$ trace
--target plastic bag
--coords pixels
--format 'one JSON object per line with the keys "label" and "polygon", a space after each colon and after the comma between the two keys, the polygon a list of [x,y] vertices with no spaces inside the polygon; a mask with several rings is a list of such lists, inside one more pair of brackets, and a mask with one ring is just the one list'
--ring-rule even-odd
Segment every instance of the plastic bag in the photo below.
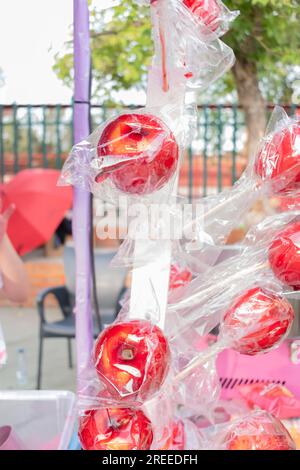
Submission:
{"label": "plastic bag", "polygon": [[227,428],[220,433],[223,436],[218,436],[220,448],[226,450],[295,450],[295,445],[288,431],[280,421],[269,413],[262,411],[256,411],[244,416],[243,416],[233,421]]}
{"label": "plastic bag", "polygon": [[286,387],[279,384],[268,384],[258,383],[255,384],[239,386],[238,389],[239,394],[243,397],[248,406],[252,409],[258,408],[270,412],[274,416],[280,419],[288,419],[300,417],[300,402]]}
{"label": "plastic bag", "polygon": [[165,380],[170,367],[170,351],[167,339],[159,328],[149,321],[141,319],[133,320],[129,319],[125,321],[118,320],[103,331],[96,340],[89,368],[84,370],[79,378],[79,408],[83,410],[94,409],[98,407],[133,406],[139,406],[158,393]]}
{"label": "plastic bag", "polygon": [[200,23],[203,23],[210,31],[215,32],[218,36],[225,34],[229,28],[230,22],[234,20],[238,16],[239,12],[235,11],[231,12],[224,3],[219,0],[181,0],[186,7]]}
{"label": "plastic bag", "polygon": [[[300,170],[300,124],[299,117],[289,118],[281,108],[275,108],[265,136],[260,145],[256,156],[250,161],[248,166],[241,178],[232,188],[219,194],[197,200],[187,212],[184,200],[174,200],[169,210],[164,208],[163,216],[154,224],[157,228],[156,235],[158,239],[167,229],[177,253],[179,246],[181,251],[185,253],[193,272],[204,273],[211,267],[215,265],[218,259],[227,255],[224,246],[230,233],[235,226],[237,219],[241,220],[257,200],[263,197],[278,196],[281,200],[295,198],[299,192]],[[128,234],[113,261],[113,265],[132,267],[140,266],[149,262],[149,251],[140,252],[138,258],[135,252],[132,234]],[[272,173],[269,168],[273,168]],[[178,230],[173,230],[174,226]]]}
{"label": "plastic bag", "polygon": [[[288,213],[278,214],[268,217],[263,221],[249,231],[242,245],[240,245],[240,251],[235,255],[208,270],[205,276],[199,275],[178,292],[174,292],[170,299],[168,310],[170,315],[174,312],[182,312],[182,316],[186,322],[188,318],[192,321],[196,318],[201,316],[201,308],[210,298],[213,301],[219,302],[220,296],[224,295],[230,297],[232,292],[233,296],[236,296],[239,290],[250,288],[251,286],[258,285],[262,281],[266,286],[266,282],[270,282],[270,285],[278,285],[279,291],[287,290],[280,278],[276,277],[276,272],[269,260],[272,246],[283,231],[289,227],[298,227],[299,215],[299,211],[292,211]],[[294,267],[297,269],[297,262]],[[241,279],[244,281],[241,286]],[[296,231],[293,236],[296,237]]]}
{"label": "plastic bag", "polygon": [[[269,217],[250,232],[242,257],[234,257],[209,271],[209,281],[204,282],[203,278],[194,280],[179,292],[179,299],[169,309],[166,325],[170,343],[175,350],[174,356],[183,358],[175,364],[174,382],[178,384],[193,383],[187,387],[196,397],[198,390],[203,391],[203,396],[213,396],[213,392],[207,393],[208,386],[213,386],[214,374],[212,364],[221,350],[231,348],[243,354],[251,355],[265,353],[278,346],[289,334],[294,318],[293,308],[283,296],[286,287],[275,276],[266,259],[268,259],[268,248],[273,238],[278,239],[278,231],[298,224],[299,212]],[[200,351],[197,342],[217,325],[219,329],[218,339],[212,346]],[[194,399],[186,398],[186,402],[192,403]],[[300,236],[300,227],[298,227],[298,236]],[[197,373],[198,368],[202,371]],[[198,292],[195,288],[196,283]]]}
{"label": "plastic bag", "polygon": [[79,416],[78,434],[81,445],[84,450],[149,450],[153,441],[153,435],[152,424],[142,410],[134,408],[118,408],[99,408],[86,411]]}
{"label": "plastic bag", "polygon": [[261,142],[257,153],[250,162],[243,175],[231,189],[224,191],[217,195],[207,197],[197,202],[203,209],[197,213],[202,213],[202,219],[194,221],[194,225],[197,227],[198,235],[195,241],[187,244],[187,250],[200,250],[199,257],[204,244],[218,245],[226,242],[228,235],[235,225],[237,219],[241,220],[253,205],[255,201],[262,197],[280,196],[281,198],[295,196],[299,193],[300,169],[300,122],[299,117],[289,118],[282,108],[276,107],[272,115],[265,136]]}
{"label": "plastic bag", "polygon": [[117,203],[120,195],[124,195],[136,202],[142,197],[146,200],[154,193],[159,192],[159,200],[167,200],[171,193],[179,163],[179,145],[173,132],[166,123],[167,119],[155,110],[145,109],[141,111],[127,112],[123,113],[97,128],[86,140],[75,145],[64,165],[60,179],[60,184],[71,184],[87,190],[109,202]]}
{"label": "plastic bag", "polygon": [[[238,16],[239,12],[235,11],[231,12],[222,1],[218,0],[168,0],[172,7],[182,11],[186,8],[193,19],[193,20],[205,26],[209,31],[213,32],[219,36],[225,34],[229,27],[230,23]],[[162,2],[161,0],[135,0],[136,4],[147,5],[151,4],[154,5]]]}
{"label": "plastic bag", "polygon": [[[154,32],[155,54],[153,62],[153,71],[160,70],[163,66],[163,87],[166,92],[173,89],[181,83],[189,88],[203,90],[209,86],[227,71],[234,63],[234,54],[231,48],[218,38],[216,32],[199,20],[199,16],[195,14],[180,0],[160,0],[152,3],[152,19],[154,26]],[[169,71],[177,71],[176,76],[172,76]],[[165,33],[168,27],[168,34]],[[150,72],[150,82],[152,77]]]}

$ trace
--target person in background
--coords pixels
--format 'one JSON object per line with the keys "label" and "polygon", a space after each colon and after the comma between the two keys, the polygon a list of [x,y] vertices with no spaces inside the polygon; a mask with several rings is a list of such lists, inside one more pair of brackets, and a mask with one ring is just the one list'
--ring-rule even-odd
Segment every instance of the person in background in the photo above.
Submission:
{"label": "person in background", "polygon": [[[14,249],[6,233],[9,219],[15,209],[13,205],[10,205],[4,212],[0,214],[0,296],[5,297],[9,300],[16,303],[22,303],[26,301],[29,293],[29,283],[26,271],[23,262]],[[2,204],[0,199],[0,212]]]}

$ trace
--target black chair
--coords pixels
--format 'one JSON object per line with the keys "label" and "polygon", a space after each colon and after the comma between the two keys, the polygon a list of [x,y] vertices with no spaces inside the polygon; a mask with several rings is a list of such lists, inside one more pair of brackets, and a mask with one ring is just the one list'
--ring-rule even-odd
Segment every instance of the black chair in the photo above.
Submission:
{"label": "black chair", "polygon": [[[39,349],[38,358],[37,385],[37,389],[41,389],[43,350],[44,338],[63,338],[67,339],[68,354],[68,363],[70,368],[73,368],[71,341],[75,336],[75,317],[73,314],[73,310],[75,302],[75,253],[73,245],[66,245],[64,251],[64,265],[66,281],[66,285],[47,288],[43,290],[38,294],[36,299],[38,312],[40,319]],[[110,262],[115,254],[115,251],[103,249],[95,249],[95,264],[97,276],[97,298],[99,298],[101,323],[95,312],[93,316],[94,330],[94,337],[97,337],[100,331],[100,324],[105,325],[112,323],[116,316],[120,308],[119,303],[120,296],[124,288],[124,284],[127,270],[123,268],[116,269],[109,267]],[[57,302],[60,311],[62,315],[62,319],[54,322],[49,322],[46,315],[45,302],[49,295],[53,295]]]}

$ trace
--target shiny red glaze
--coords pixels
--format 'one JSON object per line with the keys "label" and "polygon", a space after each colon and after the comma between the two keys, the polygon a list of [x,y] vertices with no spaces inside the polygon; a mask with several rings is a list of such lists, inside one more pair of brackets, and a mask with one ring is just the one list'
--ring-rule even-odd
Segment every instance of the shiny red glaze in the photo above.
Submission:
{"label": "shiny red glaze", "polygon": [[[262,352],[266,352],[271,348],[279,343],[291,326],[294,319],[294,312],[292,307],[288,301],[282,297],[265,289],[256,288],[248,290],[236,300],[225,314],[221,327],[221,335],[232,339],[232,347],[241,354],[252,355]],[[250,330],[252,332],[247,334]]]}
{"label": "shiny red glaze", "polygon": [[280,420],[267,413],[261,412],[257,412],[252,415],[232,424],[230,431],[225,438],[226,447],[229,450],[295,450],[295,445],[289,433]]}
{"label": "shiny red glaze", "polygon": [[187,268],[182,268],[176,264],[171,264],[170,274],[169,289],[172,290],[176,289],[185,285],[192,281],[192,275],[191,271]]}
{"label": "shiny red glaze", "polygon": [[[263,180],[268,179],[273,180],[277,178],[278,180],[278,193],[295,190],[299,187],[300,179],[300,125],[294,125],[274,134],[271,140],[265,143],[258,155],[255,166],[255,171]],[[282,182],[278,179],[281,176],[286,180]]]}
{"label": "shiny red glaze", "polygon": [[221,8],[216,0],[183,0],[183,2],[187,8],[191,10],[192,13],[196,16],[212,31],[216,31],[220,25],[221,19]]}
{"label": "shiny red glaze", "polygon": [[95,181],[100,182],[109,177],[117,188],[125,193],[140,195],[151,193],[160,189],[170,180],[176,169],[179,156],[179,150],[175,138],[172,133],[164,123],[157,117],[147,114],[136,114],[124,114],[115,119],[107,124],[101,135],[97,148],[98,157],[104,157],[107,155],[118,158],[136,158],[136,161],[132,161],[125,163],[120,167],[111,171],[108,176],[100,174]]}
{"label": "shiny red glaze", "polygon": [[276,236],[270,245],[268,254],[270,265],[277,278],[285,284],[296,290],[300,290],[300,222],[297,222],[290,225]]}
{"label": "shiny red glaze", "polygon": [[170,352],[167,340],[161,330],[156,326],[145,320],[136,320],[122,323],[117,323],[107,328],[101,333],[96,341],[94,351],[94,361],[97,373],[101,379],[106,385],[109,392],[112,396],[119,400],[127,400],[139,398],[143,401],[151,397],[161,386],[166,376],[169,367],[170,359]]}
{"label": "shiny red glaze", "polygon": [[141,410],[126,408],[106,408],[88,411],[84,415],[79,418],[79,429],[78,433],[82,448],[85,450],[149,450],[153,440],[153,433],[151,423]]}

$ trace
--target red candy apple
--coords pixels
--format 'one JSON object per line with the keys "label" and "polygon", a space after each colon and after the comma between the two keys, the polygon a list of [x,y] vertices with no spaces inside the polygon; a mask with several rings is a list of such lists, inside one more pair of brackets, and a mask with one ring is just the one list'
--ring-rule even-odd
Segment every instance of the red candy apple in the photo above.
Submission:
{"label": "red candy apple", "polygon": [[[125,193],[139,195],[148,194],[160,189],[170,180],[176,169],[179,156],[179,150],[175,139],[171,131],[158,117],[147,114],[136,114],[124,114],[109,122],[103,131],[99,140],[97,148],[98,157],[109,157],[111,160],[111,171],[96,178],[96,182],[101,182],[106,179],[108,174],[115,186],[121,191]],[[117,165],[114,167],[113,160],[115,157]]]}
{"label": "red candy apple", "polygon": [[294,190],[299,187],[300,179],[300,124],[289,126],[276,133],[263,146],[258,155],[255,166],[256,173],[263,179],[277,180],[278,182],[274,183],[279,187],[274,191],[279,193]]}
{"label": "red candy apple", "polygon": [[230,450],[295,450],[295,445],[288,431],[279,420],[268,413],[262,411],[258,411],[235,422],[230,427],[231,429],[225,438],[226,448]]}
{"label": "red candy apple", "polygon": [[126,408],[106,408],[88,411],[79,418],[79,429],[78,433],[82,448],[85,450],[149,450],[153,440],[153,435],[151,423],[141,410]]}
{"label": "red candy apple", "polygon": [[167,340],[160,329],[156,326],[145,320],[135,320],[122,323],[117,323],[107,328],[101,333],[96,341],[94,351],[94,361],[97,373],[101,379],[106,385],[109,392],[112,396],[119,400],[129,400],[138,398],[143,401],[151,397],[161,386],[166,376],[169,367],[170,357],[170,352]]}
{"label": "red candy apple", "polygon": [[216,31],[220,25],[221,19],[221,12],[222,14],[221,8],[217,0],[183,0],[183,2],[187,8],[207,26],[212,31]]}
{"label": "red candy apple", "polygon": [[294,312],[292,307],[288,301],[282,297],[266,289],[257,287],[247,291],[235,300],[224,316],[220,331],[222,336],[229,339],[233,348],[242,354],[253,355],[262,352],[266,352],[271,348],[279,343],[289,330],[292,324],[294,317]]}
{"label": "red candy apple", "polygon": [[170,274],[169,289],[172,290],[176,289],[185,285],[189,283],[192,279],[192,275],[191,271],[187,268],[182,268],[176,264],[171,264]]}
{"label": "red candy apple", "polygon": [[297,222],[290,225],[275,237],[270,246],[268,254],[270,265],[277,278],[285,284],[296,290],[300,290],[300,222]]}

